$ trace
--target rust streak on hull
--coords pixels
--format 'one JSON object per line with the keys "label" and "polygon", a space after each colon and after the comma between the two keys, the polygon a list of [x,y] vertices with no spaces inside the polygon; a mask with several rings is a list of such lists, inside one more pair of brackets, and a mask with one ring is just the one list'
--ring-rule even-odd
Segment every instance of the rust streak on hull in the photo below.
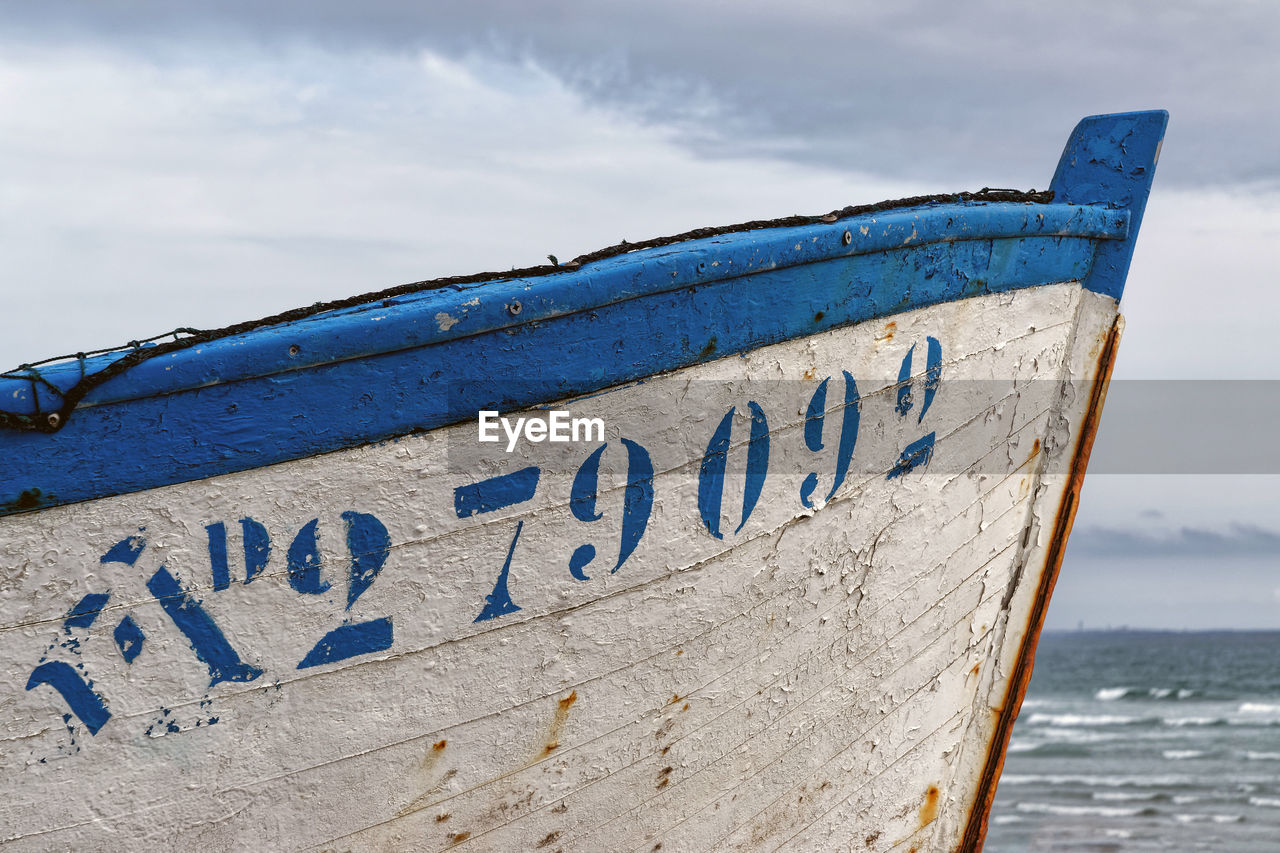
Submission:
{"label": "rust streak on hull", "polygon": [[1010,736],[1033,671],[1035,653],[1047,610],[1056,582],[1079,503],[1079,498],[1110,381],[1121,330],[1121,318],[1117,316],[1102,347],[1086,413],[1062,502],[1055,522],[1043,573],[1028,620],[1027,627],[1010,682],[1009,692],[1003,704],[977,790],[977,795],[963,836],[957,850],[963,853],[979,853],[984,845],[989,815],[1003,766]]}

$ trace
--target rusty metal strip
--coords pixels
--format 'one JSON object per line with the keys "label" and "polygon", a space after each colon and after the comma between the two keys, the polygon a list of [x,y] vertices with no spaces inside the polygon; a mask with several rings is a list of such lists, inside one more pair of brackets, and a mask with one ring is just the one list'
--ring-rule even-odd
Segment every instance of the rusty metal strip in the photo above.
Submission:
{"label": "rusty metal strip", "polygon": [[1047,610],[1058,576],[1078,505],[1079,498],[1110,381],[1120,334],[1120,318],[1118,315],[1104,342],[1077,448],[1073,458],[1062,502],[1055,522],[1044,569],[1028,619],[1027,627],[1011,679],[1009,690],[999,716],[967,826],[957,850],[961,853],[979,853],[984,845],[990,811],[1002,770],[1011,733],[1033,671],[1035,653]]}

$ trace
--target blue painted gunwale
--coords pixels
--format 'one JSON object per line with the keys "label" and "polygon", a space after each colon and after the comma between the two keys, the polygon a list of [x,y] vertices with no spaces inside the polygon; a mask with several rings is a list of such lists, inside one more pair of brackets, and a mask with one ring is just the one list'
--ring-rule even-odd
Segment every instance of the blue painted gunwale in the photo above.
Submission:
{"label": "blue painted gunwale", "polygon": [[[561,399],[838,327],[975,295],[1074,280],[1115,297],[1114,260],[1097,286],[1090,281],[1105,246],[1127,266],[1133,238],[1132,210],[1140,212],[1150,180],[1134,189],[1135,159],[1153,164],[1166,114],[1138,113],[1116,125],[1116,115],[1084,120],[1073,137],[1108,153],[1107,170],[1080,182],[1095,197],[1118,161],[1124,204],[1097,199],[1087,205],[971,202],[894,210],[817,225],[729,234],[616,256],[560,274],[429,290],[255,330],[148,360],[93,390],[58,433],[0,432],[0,515],[157,487],[324,453],[473,419],[480,408],[506,411]],[[0,396],[10,410],[38,411],[31,382],[2,380]],[[75,363],[42,369],[45,378],[65,389],[82,375]],[[1115,155],[1082,127],[1103,118],[1122,151]],[[1060,167],[1054,181],[1069,195],[1079,167]],[[108,354],[88,361],[90,374],[119,355]],[[1143,146],[1132,144],[1135,123],[1145,134]],[[1090,149],[1087,164],[1100,161]]]}

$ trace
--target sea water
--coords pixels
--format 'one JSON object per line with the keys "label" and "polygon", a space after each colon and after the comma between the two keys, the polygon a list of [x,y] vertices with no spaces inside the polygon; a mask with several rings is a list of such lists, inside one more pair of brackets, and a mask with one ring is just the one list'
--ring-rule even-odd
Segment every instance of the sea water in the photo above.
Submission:
{"label": "sea water", "polygon": [[1019,851],[1280,851],[1280,632],[1217,632],[1175,633],[1118,631],[1044,634],[1041,639],[1032,680],[1013,732],[989,823],[986,850],[992,853]]}

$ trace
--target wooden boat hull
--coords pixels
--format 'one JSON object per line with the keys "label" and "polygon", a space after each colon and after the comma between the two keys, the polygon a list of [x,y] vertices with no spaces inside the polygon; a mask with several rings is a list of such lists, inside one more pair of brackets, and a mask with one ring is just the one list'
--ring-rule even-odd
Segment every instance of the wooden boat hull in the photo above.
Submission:
{"label": "wooden boat hull", "polygon": [[[602,425],[603,435],[571,441],[480,442],[476,419],[437,424],[400,393],[419,432],[390,427],[395,437],[270,460],[275,426],[252,432],[238,461],[241,414],[313,392],[303,371],[270,374],[275,397],[245,394],[252,376],[149,397],[103,393],[57,435],[23,435],[37,461],[127,439],[139,406],[174,414],[139,471],[122,470],[79,486],[51,471],[34,509],[0,518],[4,559],[3,764],[5,844],[13,849],[208,848],[495,850],[930,850],[980,847],[987,809],[1068,530],[1121,324],[1115,296],[1096,283],[1102,249],[1129,238],[1133,219],[1082,207],[1111,238],[1033,232],[1037,210],[1027,205],[1025,233],[935,241],[714,280],[703,287],[655,291],[654,297],[724,316],[680,346],[722,345],[656,371],[646,359],[665,333],[645,314],[650,340],[633,343],[574,311],[406,349],[371,372],[435,383],[429,410],[467,410],[498,382],[504,398],[542,405],[503,415],[551,421],[553,411]],[[971,280],[975,253],[992,278],[969,296],[901,298],[869,311],[850,265],[865,264],[900,298],[904,277]],[[752,316],[806,313],[807,333],[730,347],[742,317],[730,289],[749,279]],[[542,330],[599,344],[585,359],[505,374]],[[370,374],[370,357],[316,366],[334,396]],[[477,345],[481,361],[439,380],[422,359],[455,359]],[[431,309],[435,334],[449,334],[466,312]],[[161,472],[184,464],[163,454],[183,441],[193,445],[186,477]],[[5,478],[17,510],[35,468]],[[177,417],[192,406],[221,412],[230,425]],[[853,319],[814,329],[814,314],[846,310]],[[852,244],[841,222],[812,237]],[[714,245],[691,268],[704,276]],[[339,433],[353,413],[333,410]],[[867,217],[852,228],[892,227]],[[133,489],[137,477],[170,481]]]}

